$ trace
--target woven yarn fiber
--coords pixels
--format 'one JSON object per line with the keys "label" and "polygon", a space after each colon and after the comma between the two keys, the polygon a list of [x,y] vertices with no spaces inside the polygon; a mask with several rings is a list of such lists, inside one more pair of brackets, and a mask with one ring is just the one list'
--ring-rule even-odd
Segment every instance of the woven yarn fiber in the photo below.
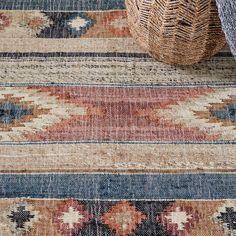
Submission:
{"label": "woven yarn fiber", "polygon": [[[145,45],[154,46],[159,43],[158,53],[173,60],[184,60],[188,63],[188,58],[206,59],[218,52],[212,59],[193,65],[167,65],[154,59],[137,44],[131,34],[124,0],[0,0],[0,236],[236,236],[236,65],[235,60],[228,48],[220,50],[226,43],[215,0],[126,0],[131,3],[129,13],[134,9],[144,17],[152,11],[150,27],[145,27],[138,14],[132,23],[140,39],[146,38]],[[160,43],[156,39],[158,29]],[[141,2],[138,7],[134,1]],[[144,29],[139,32],[140,24]],[[151,2],[157,4],[154,9]]]}
{"label": "woven yarn fiber", "polygon": [[232,52],[235,58],[236,58],[236,1],[234,0],[216,0],[218,6],[220,18],[222,22],[224,33],[225,31],[226,37]]}

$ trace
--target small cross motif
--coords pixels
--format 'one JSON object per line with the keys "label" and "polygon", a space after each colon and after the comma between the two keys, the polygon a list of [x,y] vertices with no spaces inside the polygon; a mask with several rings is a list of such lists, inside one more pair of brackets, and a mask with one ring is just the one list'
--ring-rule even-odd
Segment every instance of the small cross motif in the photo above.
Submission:
{"label": "small cross motif", "polygon": [[8,215],[8,216],[11,220],[11,221],[16,223],[16,228],[17,230],[19,228],[24,229],[24,228],[26,222],[30,222],[34,217],[35,216],[31,214],[31,212],[26,210],[25,207],[26,206],[19,206],[18,208],[17,206],[17,211],[11,211],[11,215]]}

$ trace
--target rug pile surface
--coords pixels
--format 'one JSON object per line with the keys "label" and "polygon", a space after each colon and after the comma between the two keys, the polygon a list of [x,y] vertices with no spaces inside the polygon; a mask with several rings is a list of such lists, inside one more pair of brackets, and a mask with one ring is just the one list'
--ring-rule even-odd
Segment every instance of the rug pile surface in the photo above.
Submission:
{"label": "rug pile surface", "polygon": [[0,236],[157,236],[231,236],[236,235],[236,101],[236,63],[230,52],[226,49],[207,62],[187,67],[164,65],[154,60],[142,51],[131,38],[127,24],[124,0],[93,1],[89,0],[72,1],[62,0],[8,0],[0,2]]}

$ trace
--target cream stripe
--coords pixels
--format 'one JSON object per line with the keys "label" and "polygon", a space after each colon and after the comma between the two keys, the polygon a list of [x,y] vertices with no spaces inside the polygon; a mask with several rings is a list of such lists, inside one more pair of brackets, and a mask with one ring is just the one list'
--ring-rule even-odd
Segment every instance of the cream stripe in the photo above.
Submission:
{"label": "cream stripe", "polygon": [[202,171],[234,171],[236,168],[236,145],[221,145],[199,144],[148,144],[57,144],[52,144],[44,145],[37,144],[33,145],[21,145],[17,146],[2,145],[0,149],[0,172],[63,172],[74,171],[93,172],[106,171],[110,172],[119,171],[140,171],[144,172],[153,171],[163,172]]}
{"label": "cream stripe", "polygon": [[216,57],[207,62],[187,67],[176,67],[162,64],[151,59],[133,58],[121,58],[81,57],[58,57],[54,58],[50,57],[44,58],[34,58],[30,57],[28,58],[13,59],[7,58],[0,58],[0,83],[49,83],[51,82],[99,84],[121,83],[134,84],[160,84],[164,85],[169,84],[177,84],[181,85],[186,84],[213,84],[213,85],[229,83],[230,84],[235,84],[236,80],[236,64],[234,58],[224,58]]}
{"label": "cream stripe", "polygon": [[57,52],[92,52],[96,53],[105,52],[125,52],[129,53],[134,52],[141,52],[138,46],[134,43],[133,39],[129,38],[89,38],[83,39],[85,38],[73,39],[51,39],[33,38],[35,39],[24,38],[20,39],[20,38],[15,39],[13,38],[0,38],[0,52],[10,52],[14,53],[19,52],[38,52],[42,53]]}

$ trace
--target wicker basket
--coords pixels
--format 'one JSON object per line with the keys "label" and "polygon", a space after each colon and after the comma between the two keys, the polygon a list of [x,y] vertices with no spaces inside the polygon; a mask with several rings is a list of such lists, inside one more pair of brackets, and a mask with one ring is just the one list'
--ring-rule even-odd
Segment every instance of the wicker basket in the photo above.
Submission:
{"label": "wicker basket", "polygon": [[215,0],[126,0],[129,24],[131,33],[143,49],[150,53],[152,56],[161,61],[170,64],[182,64],[184,65],[193,64],[209,58],[223,48],[226,43],[225,36],[221,28],[221,24],[219,19]]}

